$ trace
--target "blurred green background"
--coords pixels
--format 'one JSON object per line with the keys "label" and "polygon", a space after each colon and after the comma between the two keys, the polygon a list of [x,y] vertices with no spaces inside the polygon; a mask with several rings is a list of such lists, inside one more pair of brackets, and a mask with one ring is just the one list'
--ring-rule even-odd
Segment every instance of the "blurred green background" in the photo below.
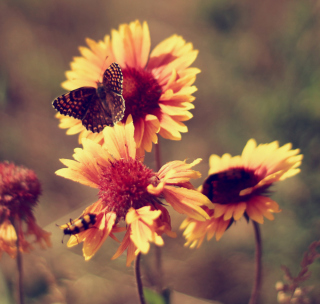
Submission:
{"label": "blurred green background", "polygon": [[[137,303],[132,267],[125,267],[125,255],[114,261],[109,260],[119,246],[110,238],[91,261],[85,262],[81,254],[81,245],[71,249],[61,244],[62,231],[54,225],[67,223],[70,218],[76,218],[85,207],[97,199],[97,191],[57,176],[53,172],[63,167],[58,158],[71,158],[74,148],[78,146],[77,136],[65,136],[65,130],[59,129],[51,103],[55,97],[65,92],[60,85],[65,79],[64,72],[69,69],[72,58],[79,55],[78,46],[85,45],[86,36],[98,41],[122,23],[128,23],[137,19],[149,22],[152,47],[173,34],[180,34],[200,52],[194,65],[202,70],[195,83],[197,87],[194,116],[187,124],[190,132],[183,134],[181,142],[160,139],[163,161],[204,158],[198,168],[205,178],[208,170],[208,158],[212,153],[239,155],[248,139],[255,138],[259,144],[279,140],[281,145],[290,142],[305,155],[300,174],[275,186],[273,197],[284,210],[262,226],[264,275],[263,289],[260,304],[276,303],[275,283],[284,278],[280,266],[284,263],[297,275],[303,253],[312,241],[320,239],[320,135],[320,0],[285,0],[201,1],[193,0],[129,1],[24,0],[1,0],[0,5],[0,131],[0,160],[7,160],[32,168],[37,174],[43,185],[43,194],[35,214],[40,225],[52,233],[53,248],[45,251],[36,250],[24,257],[26,303],[97,303]],[[166,239],[163,251],[163,264],[166,285],[175,290],[173,303],[201,303],[212,300],[227,304],[248,302],[253,282],[254,270],[254,238],[252,226],[242,220],[226,232],[220,241],[205,242],[199,250],[192,250],[183,247],[184,241],[178,229],[183,217],[172,212],[173,227],[178,233],[178,239]],[[0,260],[0,302],[5,304],[14,303],[16,264],[5,253]],[[320,303],[320,261],[311,265],[312,275],[306,284],[316,286],[310,295],[311,303]],[[154,249],[142,259],[142,273],[146,286],[153,287]],[[153,153],[146,158],[149,167],[154,167]],[[200,186],[201,179],[193,184]]]}

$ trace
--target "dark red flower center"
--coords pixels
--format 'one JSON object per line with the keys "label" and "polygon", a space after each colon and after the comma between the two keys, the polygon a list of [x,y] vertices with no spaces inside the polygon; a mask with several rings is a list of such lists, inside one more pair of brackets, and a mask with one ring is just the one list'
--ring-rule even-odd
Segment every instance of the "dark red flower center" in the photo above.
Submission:
{"label": "dark red flower center", "polygon": [[141,69],[137,69],[128,67],[123,69],[122,68],[123,78],[123,97],[125,101],[126,110],[125,111],[124,122],[127,117],[130,113],[132,115],[134,120],[138,118],[144,118],[148,114],[153,114],[155,110],[159,108],[159,104],[158,104],[162,91],[161,87],[151,73]]}
{"label": "dark red flower center", "polygon": [[152,183],[155,187],[158,183],[158,180],[154,172],[138,160],[131,159],[127,160],[121,159],[113,162],[105,169],[100,179],[99,196],[107,206],[108,210],[116,212],[118,220],[125,219],[128,210],[132,207],[138,209],[144,206],[151,204],[157,200],[155,197],[147,192],[147,186]]}
{"label": "dark red flower center", "polygon": [[5,162],[0,164],[0,219],[4,212],[9,216],[15,218],[25,219],[26,217],[33,218],[32,211],[33,207],[37,205],[39,195],[41,194],[41,185],[34,171],[21,166],[16,166],[15,164]]}
{"label": "dark red flower center", "polygon": [[224,204],[233,203],[237,203],[242,202],[246,200],[252,195],[256,195],[261,194],[265,192],[269,186],[262,187],[257,190],[253,193],[246,196],[240,196],[240,192],[245,189],[255,186],[261,179],[255,175],[253,171],[246,170],[242,168],[236,168],[210,175],[203,184],[203,188],[202,193],[206,195],[213,203]]}

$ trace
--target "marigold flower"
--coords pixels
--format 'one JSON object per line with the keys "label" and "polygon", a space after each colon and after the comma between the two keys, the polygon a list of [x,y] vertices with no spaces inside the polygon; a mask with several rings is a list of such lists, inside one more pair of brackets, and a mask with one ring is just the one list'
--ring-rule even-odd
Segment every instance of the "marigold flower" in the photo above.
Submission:
{"label": "marigold flower", "polygon": [[210,219],[204,222],[199,222],[190,218],[185,219],[180,228],[185,229],[184,234],[187,240],[186,245],[190,245],[191,247],[200,246],[206,234],[209,241],[216,233],[216,239],[219,240],[225,231],[233,222],[239,220],[242,216],[262,224],[265,217],[270,220],[274,219],[273,213],[277,213],[281,211],[277,203],[268,197],[268,190],[274,183],[295,175],[300,172],[299,166],[303,157],[300,153],[300,149],[291,150],[292,146],[290,143],[280,147],[277,141],[267,144],[263,144],[257,145],[255,139],[250,139],[243,150],[242,155],[233,157],[229,154],[225,154],[221,157],[212,154],[209,160],[210,169],[209,175],[201,188],[201,192],[207,196],[212,202],[214,206],[213,210],[204,209],[208,212]]}
{"label": "marigold flower", "polygon": [[[17,166],[12,163],[5,162],[0,164],[0,256],[2,252],[6,252],[13,258],[16,256],[17,250],[16,244],[17,240],[17,234],[16,229],[18,229],[20,251],[24,252],[28,252],[33,249],[32,245],[25,238],[26,235],[34,235],[36,238],[35,242],[39,244],[43,248],[51,246],[50,237],[50,233],[43,230],[37,225],[33,213],[33,209],[37,204],[38,198],[41,193],[41,185],[34,171],[21,166]],[[22,226],[22,222],[26,222],[27,230],[23,231]]]}
{"label": "marigold flower", "polygon": [[[197,57],[198,51],[193,49],[192,43],[186,43],[182,36],[174,35],[159,43],[150,54],[150,35],[148,26],[146,22],[141,25],[139,21],[120,25],[119,30],[112,30],[111,37],[107,34],[103,41],[96,42],[90,39],[85,40],[89,47],[79,47],[82,57],[75,57],[71,65],[71,71],[66,72],[67,81],[62,84],[63,88],[70,91],[83,86],[97,86],[97,82],[101,77],[102,73],[112,62],[116,62],[120,65],[123,75],[123,96],[125,100],[126,109],[123,121],[131,114],[135,127],[135,139],[138,147],[150,152],[152,148],[152,142],[157,143],[157,132],[164,138],[175,140],[181,140],[181,132],[187,132],[187,127],[182,123],[193,117],[189,110],[194,108],[192,101],[196,98],[191,95],[196,91],[196,87],[192,85],[196,79],[196,75],[201,70],[189,67]],[[86,130],[79,121],[71,117],[56,114],[60,121],[59,127],[68,129],[67,134],[75,134],[80,132],[79,140],[86,137],[100,142],[104,139],[101,132],[97,134]]]}
{"label": "marigold flower", "polygon": [[[127,119],[126,124],[118,123],[112,128],[107,126],[103,131],[103,145],[85,137],[82,141],[83,148],[75,148],[74,160],[61,160],[68,168],[58,170],[56,174],[92,187],[99,189],[99,200],[85,210],[81,216],[91,213],[96,215],[96,221],[93,227],[71,237],[68,243],[69,248],[83,241],[83,253],[86,260],[90,259],[100,247],[108,236],[116,240],[114,233],[126,230],[125,236],[114,258],[119,257],[127,248],[127,264],[128,266],[139,252],[147,253],[151,242],[159,246],[163,245],[161,234],[165,233],[170,236],[176,236],[171,230],[171,222],[169,213],[161,201],[163,199],[177,211],[201,221],[209,218],[206,212],[200,206],[205,205],[212,206],[208,198],[193,188],[189,180],[200,177],[200,173],[191,169],[195,165],[201,161],[199,159],[190,164],[180,161],[170,162],[163,166],[157,174],[145,166],[137,156],[133,121],[131,115]],[[125,220],[127,228],[118,226],[121,220]]]}

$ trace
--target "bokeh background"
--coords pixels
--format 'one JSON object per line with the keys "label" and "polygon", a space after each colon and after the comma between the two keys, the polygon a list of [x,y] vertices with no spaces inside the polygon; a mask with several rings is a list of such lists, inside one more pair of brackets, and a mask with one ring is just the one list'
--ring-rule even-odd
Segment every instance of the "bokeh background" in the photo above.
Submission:
{"label": "bokeh background", "polygon": [[[74,148],[78,146],[77,136],[68,136],[59,128],[51,102],[57,96],[65,92],[60,85],[65,79],[64,72],[69,69],[72,58],[79,55],[78,47],[85,45],[85,37],[99,40],[123,23],[128,23],[137,19],[148,22],[151,35],[152,47],[173,34],[180,34],[200,52],[194,66],[202,70],[195,83],[197,87],[194,116],[187,124],[189,131],[177,142],[161,139],[162,161],[204,158],[198,168],[205,178],[208,170],[208,158],[212,153],[239,155],[248,139],[255,138],[259,144],[279,140],[281,145],[290,142],[305,155],[301,174],[275,186],[273,197],[283,209],[272,222],[266,220],[262,227],[264,276],[261,304],[276,303],[275,283],[284,278],[279,266],[286,265],[297,275],[303,253],[312,241],[320,239],[320,105],[320,0],[242,0],[202,0],[147,1],[113,0],[108,1],[54,0],[0,0],[0,161],[7,160],[34,169],[42,183],[43,194],[35,213],[40,226],[52,233],[53,248],[45,251],[37,249],[24,257],[26,303],[114,303],[137,303],[132,267],[125,267],[125,256],[113,261],[109,260],[118,247],[114,241],[108,240],[91,261],[85,262],[81,254],[81,245],[71,249],[66,248],[66,241],[61,245],[62,232],[56,226],[77,217],[86,206],[96,200],[97,191],[54,175],[55,171],[63,167],[58,158],[71,158]],[[183,247],[184,241],[178,229],[183,217],[172,212],[173,227],[178,233],[177,240],[166,239],[163,251],[163,266],[166,285],[174,290],[173,303],[204,303],[214,301],[227,304],[248,302],[254,277],[254,238],[252,226],[243,219],[227,231],[220,241],[205,242],[199,250],[193,250]],[[16,264],[5,253],[0,260],[0,302],[6,304],[15,303],[15,286]],[[311,265],[312,276],[305,284],[316,286],[310,294],[311,303],[320,303],[320,261]],[[154,249],[142,259],[142,270],[145,286],[154,286]],[[152,152],[147,158],[148,166],[154,167]],[[200,186],[201,179],[193,184]]]}

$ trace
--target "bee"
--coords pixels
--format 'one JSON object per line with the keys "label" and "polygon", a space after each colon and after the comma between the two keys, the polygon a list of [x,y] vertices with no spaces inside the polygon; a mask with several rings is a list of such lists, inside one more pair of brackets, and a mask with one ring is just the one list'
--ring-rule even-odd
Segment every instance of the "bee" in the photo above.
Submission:
{"label": "bee", "polygon": [[[79,218],[74,220],[70,219],[70,222],[66,224],[59,226],[59,228],[64,230],[63,231],[64,235],[75,235],[81,232],[93,227],[93,226],[96,222],[96,214],[89,214],[91,213],[79,217]],[[63,244],[63,239],[62,242]]]}

